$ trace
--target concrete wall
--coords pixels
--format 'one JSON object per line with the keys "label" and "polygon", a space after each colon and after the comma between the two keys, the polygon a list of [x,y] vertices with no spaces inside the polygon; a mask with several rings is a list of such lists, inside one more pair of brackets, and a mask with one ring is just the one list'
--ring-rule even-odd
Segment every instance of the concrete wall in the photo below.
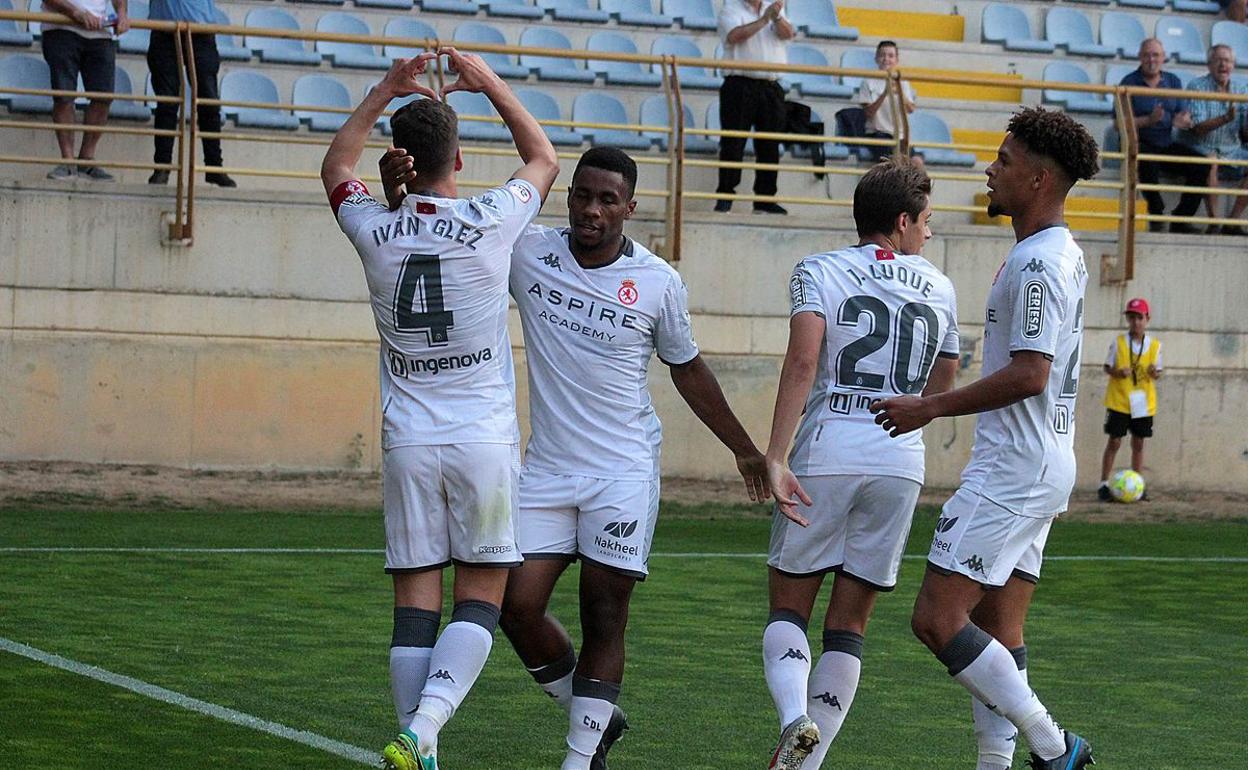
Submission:
{"label": "concrete wall", "polygon": [[[0,458],[154,463],[188,467],[376,468],[378,463],[376,343],[359,264],[317,196],[290,194],[277,203],[258,204],[244,193],[217,193],[200,200],[195,246],[189,249],[160,245],[160,216],[171,201],[140,186],[77,189],[36,185],[0,189]],[[1103,353],[1118,325],[1126,297],[1146,295],[1153,304],[1167,364],[1156,437],[1150,446],[1150,478],[1168,486],[1246,490],[1248,482],[1248,320],[1237,300],[1248,294],[1242,249],[1230,249],[1226,240],[1143,235],[1135,281],[1127,287],[1099,286],[1099,255],[1116,247],[1108,237],[1081,237],[1091,269],[1078,442],[1082,480],[1094,482],[1099,464]],[[736,409],[758,442],[765,441],[786,334],[787,274],[799,257],[851,241],[843,211],[833,221],[795,216],[762,228],[752,216],[690,215],[681,270],[690,286],[698,340]],[[967,366],[959,381],[976,377],[983,302],[992,275],[1012,242],[1009,231],[942,223],[927,253],[957,284]],[[654,365],[652,383],[667,435],[663,466],[669,475],[720,477],[733,473],[731,457],[679,402],[661,364]],[[952,486],[967,456],[974,421],[963,418],[939,423],[928,431],[930,480]],[[661,232],[662,223],[642,214],[629,232],[644,243]],[[519,328],[512,339],[517,346],[522,419],[526,397]]]}

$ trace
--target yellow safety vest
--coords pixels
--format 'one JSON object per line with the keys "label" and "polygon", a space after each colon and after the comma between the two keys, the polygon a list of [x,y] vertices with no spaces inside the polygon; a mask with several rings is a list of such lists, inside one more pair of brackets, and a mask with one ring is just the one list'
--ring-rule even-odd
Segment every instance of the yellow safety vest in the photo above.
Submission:
{"label": "yellow safety vest", "polygon": [[1154,337],[1149,337],[1149,346],[1138,355],[1134,354],[1128,342],[1128,335],[1122,334],[1117,337],[1114,368],[1131,370],[1131,374],[1124,378],[1110,378],[1105,397],[1105,406],[1109,409],[1121,413],[1130,414],[1130,393],[1134,390],[1142,390],[1147,394],[1148,416],[1154,416],[1156,411],[1156,392],[1155,381],[1148,373],[1148,369],[1157,362],[1161,343]]}

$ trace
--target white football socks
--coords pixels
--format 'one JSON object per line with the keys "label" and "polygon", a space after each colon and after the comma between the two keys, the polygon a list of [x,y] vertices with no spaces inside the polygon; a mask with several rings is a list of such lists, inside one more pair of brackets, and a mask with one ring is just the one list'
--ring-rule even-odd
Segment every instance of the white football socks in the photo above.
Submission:
{"label": "white football socks", "polygon": [[860,678],[863,637],[855,632],[839,630],[825,630],[823,636],[823,652],[809,679],[809,697],[807,713],[820,729],[820,741],[802,766],[807,770],[816,770],[820,767],[852,704]]}
{"label": "white football socks", "polygon": [[796,612],[781,610],[772,613],[764,632],[763,639],[764,674],[779,716],[782,729],[793,721],[806,713],[808,681],[811,669],[809,644],[806,634],[806,623]]}
{"label": "white football socks", "polygon": [[436,753],[437,734],[450,719],[481,673],[492,647],[493,635],[499,616],[499,608],[484,601],[467,601],[456,604],[450,622],[438,638],[431,654],[428,675],[416,714],[407,730],[418,737],[418,746],[423,753]]}
{"label": "white football socks", "polygon": [[576,676],[572,685],[573,692],[569,714],[569,731],[567,737],[568,750],[560,770],[589,770],[592,759],[613,714],[620,691],[620,684]]}
{"label": "white football socks", "polygon": [[551,663],[535,668],[527,669],[541,688],[566,712],[571,709],[573,696],[572,687],[573,677],[577,659],[573,648],[569,647],[562,657]]}
{"label": "white football socks", "polygon": [[395,607],[393,632],[390,653],[390,675],[392,696],[400,729],[405,728],[415,712],[427,678],[432,648],[436,640],[440,617],[439,612],[409,607]]}
{"label": "white football socks", "polygon": [[[972,710],[979,755],[977,770],[1006,770],[1010,767],[1016,749],[1018,730],[1009,720],[991,710],[976,698],[972,698]],[[1023,681],[1027,683],[1027,654],[1025,645],[1010,650]]]}

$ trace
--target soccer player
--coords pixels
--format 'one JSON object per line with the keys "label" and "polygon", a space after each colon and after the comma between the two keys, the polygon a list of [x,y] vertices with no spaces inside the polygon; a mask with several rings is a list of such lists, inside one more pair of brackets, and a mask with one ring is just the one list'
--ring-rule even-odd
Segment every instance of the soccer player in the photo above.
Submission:
{"label": "soccer player", "polygon": [[[769,766],[781,770],[820,766],[853,701],[858,684],[865,631],[878,593],[893,590],[924,473],[924,446],[919,432],[892,439],[879,430],[867,406],[881,396],[940,392],[952,387],[959,353],[954,286],[944,274],[920,255],[929,232],[931,181],[921,167],[907,159],[889,159],[869,170],[857,184],[852,207],[859,237],[858,245],[807,257],[796,266],[790,283],[791,305],[790,335],[778,391],[767,458],[770,487],[776,499],[769,558],[770,616],[763,637],[764,672],[780,718],[781,736]],[[823,652],[812,674],[807,628],[817,594],[827,573],[836,573],[823,627]],[[784,459],[796,427],[797,437],[787,466]]]}
{"label": "soccer player", "polygon": [[1090,178],[1098,171],[1097,146],[1087,129],[1065,114],[1031,107],[1013,115],[995,161],[988,167],[989,215],[1011,215],[1017,242],[995,275],[987,300],[981,380],[938,395],[892,397],[872,406],[877,422],[894,437],[917,430],[936,417],[978,413],[972,456],[957,491],[944,506],[929,552],[927,569],[912,617],[913,631],[972,695],[981,770],[1003,770],[1011,765],[1016,729],[1026,737],[1037,770],[1077,770],[1093,762],[1088,741],[1060,727],[1027,684],[1023,625],[1039,575],[1043,549],[1053,518],[1066,509],[1075,478],[1074,427],[1087,273],[1082,252],[1063,222],[1065,198],[1076,181]]}
{"label": "soccer player", "polygon": [[[518,430],[507,318],[507,284],[512,244],[537,213],[558,171],[557,157],[545,134],[499,77],[478,57],[443,48],[460,78],[437,94],[418,81],[433,53],[397,60],[380,84],[373,88],[337,134],[324,159],[321,176],[339,224],[361,257],[380,339],[384,507],[387,543],[386,570],[394,576],[395,604],[390,676],[402,733],[383,751],[384,766],[398,770],[437,770],[437,737],[481,672],[491,648],[509,569],[521,561],[513,530],[518,490]],[[475,198],[457,198],[456,172],[462,167],[455,112],[438,98],[455,89],[485,93],[510,129],[524,166],[504,185]],[[425,96],[404,106],[391,119],[394,142],[412,157],[414,191],[395,212],[372,198],[354,172],[370,131],[393,98],[414,94]],[[438,635],[442,597],[442,569],[455,563],[453,614],[447,627]]]}

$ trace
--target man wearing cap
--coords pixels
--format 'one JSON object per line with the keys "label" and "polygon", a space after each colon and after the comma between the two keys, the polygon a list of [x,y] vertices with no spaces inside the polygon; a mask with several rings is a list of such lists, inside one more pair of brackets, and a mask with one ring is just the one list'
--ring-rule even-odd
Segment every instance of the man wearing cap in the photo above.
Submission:
{"label": "man wearing cap", "polygon": [[1128,326],[1127,333],[1118,335],[1110,345],[1104,369],[1110,378],[1105,397],[1107,412],[1104,429],[1109,438],[1103,456],[1098,498],[1103,501],[1112,500],[1108,482],[1122,438],[1130,431],[1132,456],[1131,467],[1138,473],[1142,473],[1144,440],[1153,435],[1153,420],[1156,410],[1156,381],[1162,374],[1161,342],[1145,332],[1150,319],[1149,303],[1141,297],[1129,300],[1124,311]]}

